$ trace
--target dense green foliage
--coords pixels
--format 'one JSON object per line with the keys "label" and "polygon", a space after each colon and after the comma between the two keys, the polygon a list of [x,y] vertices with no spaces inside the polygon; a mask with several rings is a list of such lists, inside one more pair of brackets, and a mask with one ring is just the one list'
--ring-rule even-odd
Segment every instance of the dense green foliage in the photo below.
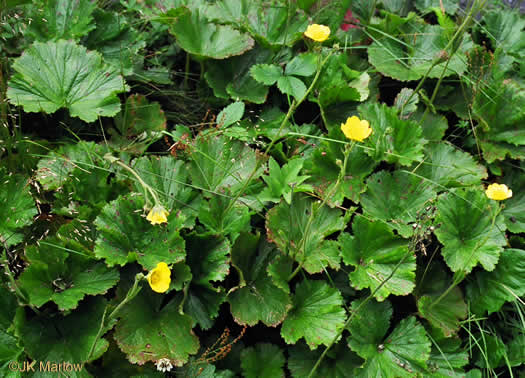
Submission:
{"label": "dense green foliage", "polygon": [[[525,16],[497,1],[475,0],[466,5],[447,0],[330,0],[146,0],[140,1],[0,0],[0,308],[0,377],[55,376],[57,372],[40,370],[47,362],[79,364],[80,370],[65,370],[73,377],[197,377],[461,377],[524,376],[525,362]],[[18,372],[28,360],[37,362],[35,373]],[[330,27],[328,38],[323,27],[304,33],[313,23]]]}

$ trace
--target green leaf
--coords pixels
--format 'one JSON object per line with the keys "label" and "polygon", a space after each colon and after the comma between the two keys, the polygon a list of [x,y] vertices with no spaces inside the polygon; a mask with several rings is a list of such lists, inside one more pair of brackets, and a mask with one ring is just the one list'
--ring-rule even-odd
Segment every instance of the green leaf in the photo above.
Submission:
{"label": "green leaf", "polygon": [[32,223],[33,217],[37,214],[37,210],[30,192],[29,181],[28,179],[20,175],[7,174],[6,170],[0,168],[0,181],[2,184],[0,191],[0,213],[3,214],[0,220],[0,243],[8,247],[17,244],[23,240],[22,228]]}
{"label": "green leaf", "polygon": [[[342,167],[337,164],[337,160],[344,161],[344,147],[339,143],[334,142],[322,141],[314,151],[311,158],[305,161],[304,165],[306,174],[310,176],[306,183],[313,185],[316,193],[324,199],[330,192],[332,197],[327,199],[327,203],[331,206],[335,205],[341,205],[345,197],[358,204],[360,198],[360,194],[365,190],[365,185],[364,178],[370,174],[374,169],[377,163],[365,153],[363,149],[355,147],[350,151],[346,168],[346,171],[340,184],[336,191],[332,190],[339,176]],[[343,134],[338,130],[334,130],[329,135],[330,138],[334,138],[333,133]]]}
{"label": "green leaf", "polygon": [[[93,297],[85,301],[78,310],[66,316],[57,315],[53,317],[46,315],[37,316],[25,321],[22,325],[20,331],[25,351],[30,358],[37,361],[43,361],[44,365],[49,361],[51,365],[55,363],[68,362],[72,364],[82,364],[98,358],[107,350],[109,344],[106,339],[100,338],[94,344],[100,328],[100,322],[105,311],[106,301],[101,297]],[[73,370],[67,374],[71,377],[90,377],[84,366],[78,366],[78,371]],[[56,376],[56,372],[43,373],[39,376],[48,377]],[[93,352],[90,357],[90,352],[93,347]]]}
{"label": "green leaf", "polygon": [[[175,211],[179,209],[184,219],[184,227],[193,227],[198,210],[200,198],[197,192],[189,186],[189,174],[187,164],[180,160],[176,160],[171,157],[146,157],[144,156],[133,161],[133,169],[140,175],[144,182],[150,186],[156,193],[159,200],[166,209],[171,212]],[[135,192],[145,191],[141,184],[135,180],[135,177],[131,176],[134,181]],[[149,196],[149,192],[144,194]]]}
{"label": "green leaf", "polygon": [[366,360],[366,361],[358,375],[364,377],[413,377],[426,372],[426,363],[430,355],[431,344],[427,337],[425,329],[419,324],[413,316],[401,320],[390,334],[386,337],[392,313],[391,305],[387,302],[379,303],[373,301],[363,304],[363,299],[352,301],[351,310],[356,313],[349,326],[351,335],[348,339],[349,347]]}
{"label": "green leaf", "polygon": [[504,303],[508,301],[513,301],[525,294],[525,287],[523,283],[525,279],[525,251],[520,249],[505,249],[501,254],[499,261],[494,270],[490,272],[483,271],[479,271],[474,274],[467,285],[467,297],[470,303],[472,310],[477,314],[484,315],[486,311],[490,314],[499,310]]}
{"label": "green leaf", "polygon": [[525,333],[522,333],[515,335],[511,342],[507,344],[508,355],[509,361],[511,366],[519,366],[525,362],[525,355],[523,352],[525,349]]}
{"label": "green leaf", "polygon": [[343,302],[343,298],[337,289],[331,288],[326,282],[303,279],[303,281],[297,284],[293,298],[293,307],[283,323],[281,330],[281,335],[288,344],[295,344],[300,338],[304,338],[311,350],[316,349],[320,344],[329,345],[336,336],[344,324],[345,318],[345,311],[342,306]]}
{"label": "green leaf", "polygon": [[280,201],[282,195],[288,204],[291,204],[291,197],[296,187],[301,188],[301,184],[310,176],[300,176],[299,173],[301,171],[304,161],[303,159],[294,159],[290,160],[281,169],[275,159],[270,158],[269,163],[269,176],[261,176],[268,186],[260,193],[259,198],[263,201],[270,201],[276,203]]}
{"label": "green leaf", "polygon": [[343,84],[324,88],[320,90],[318,100],[321,107],[325,108],[331,105],[345,102],[360,101],[361,99],[361,93],[357,89],[352,87],[347,84]]}
{"label": "green leaf", "polygon": [[509,231],[513,233],[521,233],[525,232],[525,176],[522,174],[525,164],[522,162],[519,168],[512,166],[512,169],[508,169],[505,173],[504,180],[508,187],[513,190],[513,196],[505,201],[502,213],[505,219],[505,223]]}
{"label": "green leaf", "polygon": [[98,145],[93,142],[80,141],[76,144],[67,144],[55,151],[50,152],[47,156],[39,161],[35,177],[46,191],[53,190],[54,199],[53,212],[68,217],[78,217],[82,219],[91,221],[108,202],[116,198],[121,193],[130,191],[120,181],[111,179],[112,173],[109,162],[101,157],[110,150],[107,145]]}
{"label": "green leaf", "polygon": [[146,42],[143,37],[133,26],[128,23],[124,17],[116,12],[112,12],[97,8],[93,13],[96,25],[95,29],[90,32],[84,41],[84,45],[89,49],[96,50],[102,54],[105,62],[114,66],[126,76],[136,73],[144,74],[144,71],[140,69],[143,64],[144,57],[138,52],[146,46]]}
{"label": "green leaf", "polygon": [[[344,222],[339,209],[331,209],[325,206],[318,209],[319,204],[303,195],[295,195],[290,206],[284,202],[268,211],[266,218],[266,227],[269,240],[275,243],[283,253],[287,254],[299,263],[302,263],[305,270],[312,274],[322,272],[326,267],[338,268],[340,259],[337,242],[324,240],[326,237],[343,228]],[[313,212],[315,213],[308,229],[306,229]]]}
{"label": "green leaf", "polygon": [[130,95],[126,101],[125,107],[115,116],[115,125],[118,133],[111,129],[110,131],[112,135],[110,142],[113,148],[119,150],[128,152],[132,154],[140,155],[144,153],[150,145],[162,137],[161,132],[166,129],[166,118],[158,102],[149,103],[145,96],[139,95]]}
{"label": "green leaf", "polygon": [[355,267],[354,271],[349,274],[349,278],[353,287],[359,289],[368,288],[373,292],[386,280],[380,289],[374,295],[378,301],[382,301],[391,294],[404,295],[410,294],[415,286],[415,271],[416,267],[415,256],[408,250],[407,241],[393,235],[388,226],[380,222],[371,222],[363,217],[357,217],[353,222],[352,226],[353,236],[344,232],[340,237],[343,261],[347,264]]}
{"label": "green leaf", "polygon": [[250,69],[258,64],[265,64],[272,63],[272,59],[275,54],[271,51],[257,46],[240,56],[234,56],[224,61],[211,60],[206,63],[207,68],[204,76],[209,86],[213,89],[215,96],[228,99],[230,97],[235,100],[242,100],[259,104],[265,103],[268,92],[268,87],[256,81],[252,76]]}
{"label": "green leaf", "polygon": [[98,232],[94,253],[99,258],[104,258],[106,263],[110,267],[117,265],[124,265],[128,262],[136,260],[147,270],[153,269],[158,262],[175,263],[183,261],[185,256],[184,241],[179,235],[179,231],[184,221],[184,217],[176,212],[170,212],[167,225],[152,225],[145,219],[145,214],[141,214],[144,203],[143,197],[135,193],[131,193],[107,204],[93,223],[97,226]]}
{"label": "green leaf", "polygon": [[290,257],[284,254],[280,253],[275,256],[275,258],[269,264],[267,268],[267,274],[271,277],[273,282],[275,285],[289,294],[290,290],[288,282],[288,279],[292,273],[292,271],[294,260]]}
{"label": "green leaf", "polygon": [[19,357],[23,354],[24,349],[18,345],[18,341],[17,338],[3,330],[0,330],[0,372],[4,373],[4,377],[10,375],[6,374],[8,369],[3,370],[3,362],[17,361]]}
{"label": "green leaf", "polygon": [[218,316],[219,306],[225,301],[226,296],[222,287],[216,287],[211,283],[223,281],[230,271],[230,255],[231,247],[229,241],[219,236],[191,234],[186,240],[187,246],[187,263],[191,270],[192,278],[189,286],[184,289],[187,291],[187,298],[184,304],[184,312],[189,315],[204,329],[209,329],[214,325],[213,320]]}
{"label": "green leaf", "polygon": [[266,272],[270,264],[275,258],[277,254],[270,244],[264,241],[259,242],[259,236],[243,233],[236,241],[232,250],[232,263],[236,268],[241,278],[238,287],[230,292],[228,300],[230,304],[232,315],[237,323],[244,325],[254,326],[260,321],[266,325],[274,327],[282,322],[291,306],[291,300],[288,293],[275,285],[272,279]]}
{"label": "green leaf", "polygon": [[428,12],[431,8],[435,8],[444,9],[445,12],[451,15],[455,14],[458,8],[458,2],[451,0],[415,0],[415,6],[419,11],[424,12]]}
{"label": "green leaf", "polygon": [[502,49],[505,53],[513,55],[521,56],[525,55],[525,40],[522,33],[525,26],[525,20],[522,19],[519,12],[515,10],[505,9],[495,9],[486,13],[483,18],[484,27],[479,30],[486,35],[490,40],[494,49],[497,50]]}
{"label": "green leaf", "polygon": [[426,146],[425,151],[426,160],[420,165],[414,164],[411,171],[418,175],[426,178],[431,182],[439,185],[441,189],[449,187],[479,185],[482,179],[486,179],[488,175],[485,167],[479,164],[473,159],[471,155],[456,148],[452,145],[444,142],[438,143],[431,143]]}
{"label": "green leaf", "polygon": [[[420,107],[415,113],[411,115],[410,119],[420,124],[422,128],[422,136],[426,139],[430,141],[441,141],[445,134],[445,132],[448,127],[448,121],[443,115],[430,113],[430,112],[427,113]],[[423,114],[425,116],[423,119]]]}
{"label": "green leaf", "polygon": [[460,320],[465,319],[467,315],[467,307],[463,299],[462,293],[459,287],[455,286],[449,291],[447,291],[452,284],[452,280],[447,277],[446,271],[444,266],[438,263],[433,263],[429,269],[425,269],[425,280],[418,282],[416,290],[419,298],[417,302],[418,309],[421,316],[429,321],[432,326],[440,328],[446,338],[456,334],[460,326]]}
{"label": "green leaf", "polygon": [[241,365],[244,377],[249,378],[264,378],[285,377],[283,368],[285,363],[285,358],[282,350],[278,346],[268,343],[259,343],[252,347],[246,348],[241,353]]}
{"label": "green leaf", "polygon": [[349,56],[346,54],[335,52],[328,58],[328,50],[322,50],[321,53],[323,58],[327,60],[323,66],[316,87],[319,91],[325,88],[347,85],[349,80],[357,79],[361,73],[353,70],[348,66]]}
{"label": "green leaf", "polygon": [[361,203],[365,212],[378,219],[389,222],[389,225],[400,232],[404,237],[408,237],[413,233],[412,228],[407,225],[417,220],[417,212],[423,209],[436,195],[435,191],[432,183],[421,178],[411,174],[407,171],[397,170],[391,173],[386,171],[378,172],[370,176],[367,181],[367,190],[361,197]]}
{"label": "green leaf", "polygon": [[115,270],[110,270],[102,263],[95,261],[90,257],[72,249],[52,237],[40,242],[40,247],[31,246],[26,249],[26,256],[30,264],[19,277],[18,285],[28,293],[30,303],[39,307],[51,300],[57,304],[61,310],[70,310],[76,308],[79,302],[86,295],[104,294],[119,281],[119,273]]}
{"label": "green leaf", "polygon": [[417,93],[413,96],[414,90],[409,88],[402,88],[396,97],[394,101],[394,107],[398,109],[400,113],[400,117],[403,119],[409,118],[409,116],[417,110],[417,105],[419,101],[419,96]]}
{"label": "green leaf", "polygon": [[391,303],[388,301],[382,302],[378,302],[373,299],[366,303],[363,299],[359,299],[352,302],[351,307],[353,318],[348,327],[351,334],[347,341],[351,349],[355,351],[362,357],[366,359],[373,356],[378,352],[378,348],[385,336],[390,326],[390,321],[393,312]]}
{"label": "green leaf", "polygon": [[470,37],[466,34],[458,50],[448,61],[444,61],[436,65],[429,71],[434,60],[442,54],[449,41],[446,35],[445,29],[438,25],[430,25],[422,23],[410,22],[400,27],[400,34],[393,39],[391,35],[378,37],[368,48],[368,54],[369,62],[380,72],[385,75],[401,81],[410,81],[419,79],[428,72],[428,77],[433,78],[445,77],[453,75],[461,75],[467,68],[465,53],[472,45]]}
{"label": "green leaf", "polygon": [[211,231],[217,235],[229,236],[233,242],[241,231],[250,231],[250,212],[248,207],[243,204],[239,205],[231,205],[232,201],[229,197],[217,195],[206,201],[201,202],[199,213],[199,221],[203,224]]}
{"label": "green leaf", "polygon": [[285,71],[285,75],[291,75],[308,77],[312,75],[316,72],[317,68],[317,55],[313,53],[304,53],[295,56],[286,66]]}
{"label": "green leaf", "polygon": [[[312,378],[352,378],[356,376],[356,368],[362,364],[363,360],[341,342],[334,345],[330,351],[324,357]],[[311,351],[304,343],[300,343],[289,348],[289,356],[287,366],[294,378],[300,378],[307,377],[318,360],[322,353],[322,350]]]}
{"label": "green leaf", "polygon": [[181,7],[167,13],[166,18],[170,20],[170,24],[169,31],[176,37],[178,45],[183,49],[201,59],[209,58],[216,59],[224,59],[236,55],[240,55],[254,47],[254,41],[249,35],[241,33],[229,26],[215,24],[207,20],[205,15],[201,15],[199,9],[190,9]]}
{"label": "green leaf", "polygon": [[2,285],[0,288],[2,289],[0,292],[0,305],[3,310],[0,314],[0,329],[6,330],[11,327],[14,318],[18,307],[17,297],[10,290],[6,290],[6,287]]}
{"label": "green leaf", "polygon": [[308,24],[308,20],[307,16],[303,11],[299,11],[290,6],[245,0],[222,0],[217,2],[206,10],[206,14],[208,18],[219,23],[226,23],[231,24],[240,29],[247,29],[250,34],[260,43],[265,46],[273,48],[277,50],[282,46],[293,46],[301,37]]}
{"label": "green leaf", "polygon": [[441,252],[447,264],[453,272],[462,271],[469,273],[479,262],[487,270],[493,270],[506,242],[504,233],[505,227],[501,214],[493,219],[498,210],[499,204],[495,201],[488,199],[483,191],[474,188],[469,190],[457,189],[443,194],[438,198],[436,222],[441,226],[434,231],[438,239],[443,245]]}
{"label": "green leaf", "polygon": [[250,72],[251,76],[257,81],[265,85],[273,85],[282,75],[282,68],[273,64],[258,64],[251,67]]}
{"label": "green leaf", "polygon": [[89,169],[87,165],[93,165],[92,155],[95,154],[103,155],[106,151],[104,149],[92,142],[81,141],[75,145],[68,144],[55,151],[50,152],[47,156],[39,160],[38,165],[38,169],[36,172],[36,179],[41,184],[43,189],[47,191],[56,190],[60,188],[69,180],[74,176],[78,177],[82,172],[80,171]]}
{"label": "green leaf", "polygon": [[[215,192],[225,189],[229,189],[230,193],[234,195],[243,187],[245,182],[254,170],[256,166],[258,158],[254,150],[239,141],[233,140],[223,136],[205,135],[201,134],[195,139],[192,154],[192,159],[190,173],[192,179],[193,185],[202,188],[206,197],[210,197]],[[254,180],[263,172],[260,168],[251,179]]]}
{"label": "green leaf", "polygon": [[42,3],[38,2],[33,8],[32,21],[29,25],[28,34],[37,40],[45,42],[50,40],[69,39],[77,40],[88,33],[95,28],[92,15],[97,6],[96,2],[88,0],[81,0],[73,2],[66,0],[49,0]]}
{"label": "green leaf", "polygon": [[154,364],[148,364],[140,366],[131,364],[127,359],[125,354],[121,352],[114,340],[112,339],[109,347],[100,360],[95,364],[91,364],[89,368],[90,373],[95,377],[102,377],[111,376],[117,378],[122,378],[126,377],[135,378],[145,377],[152,378],[161,378],[165,377],[165,373],[158,371]]}
{"label": "green leaf", "polygon": [[104,64],[99,54],[94,52],[89,52],[83,47],[78,45],[71,41],[61,40],[57,42],[40,43],[36,42],[25,51],[23,55],[15,60],[12,67],[16,72],[10,80],[7,95],[12,104],[23,106],[25,112],[36,112],[43,111],[50,114],[61,108],[68,108],[71,116],[79,118],[87,122],[93,122],[100,116],[114,116],[120,110],[120,101],[116,95],[129,89],[117,70]]}
{"label": "green leaf", "polygon": [[307,89],[304,83],[299,79],[295,77],[291,76],[280,76],[277,82],[277,86],[282,93],[287,94],[293,96],[297,100],[301,99],[306,93]]}
{"label": "green leaf", "polygon": [[478,333],[473,336],[480,341],[481,345],[478,344],[477,348],[474,348],[472,355],[472,360],[477,367],[484,368],[493,369],[500,366],[502,361],[504,361],[504,356],[506,353],[505,345],[500,337],[489,333],[482,335]]}
{"label": "green leaf", "polygon": [[238,101],[233,103],[232,103],[225,108],[218,114],[216,122],[219,127],[225,128],[241,120],[244,113],[245,107],[244,102]]}
{"label": "green leaf", "polygon": [[[482,90],[474,89],[472,108],[472,114],[482,126],[477,135],[485,160],[490,163],[496,160],[503,160],[507,155],[522,160],[524,159],[523,148],[525,144],[525,130],[519,126],[525,121],[525,85],[522,80],[504,77],[503,75],[494,73],[492,77],[481,76],[478,80],[482,80],[486,83]],[[484,69],[483,65],[480,69]]]}
{"label": "green leaf", "polygon": [[119,347],[127,356],[128,360],[132,363],[141,365],[150,361],[155,362],[162,358],[168,358],[174,366],[182,366],[188,359],[189,355],[197,353],[199,346],[199,341],[192,330],[193,321],[190,316],[181,314],[179,310],[179,301],[173,299],[164,306],[160,306],[165,296],[155,293],[146,286],[136,297],[122,308],[120,315],[120,319],[115,328],[114,337]]}
{"label": "green leaf", "polygon": [[372,129],[372,133],[366,142],[373,148],[365,150],[374,160],[379,161],[385,160],[389,163],[397,163],[407,166],[413,162],[422,160],[423,156],[422,152],[423,146],[426,142],[422,137],[422,132],[421,127],[418,123],[411,121],[398,119],[396,109],[374,103],[367,103],[358,107],[361,119],[368,120]]}
{"label": "green leaf", "polygon": [[118,130],[123,137],[130,138],[145,133],[150,136],[155,133],[166,129],[166,117],[158,102],[149,102],[145,96],[137,94],[133,94],[127,98],[124,108],[115,116],[115,123]]}
{"label": "green leaf", "polygon": [[463,366],[467,365],[469,361],[469,356],[468,354],[461,345],[462,343],[460,338],[446,338],[438,341],[433,345],[429,359],[427,363],[429,372],[431,372],[430,377],[437,378],[447,378],[457,376],[464,376]]}

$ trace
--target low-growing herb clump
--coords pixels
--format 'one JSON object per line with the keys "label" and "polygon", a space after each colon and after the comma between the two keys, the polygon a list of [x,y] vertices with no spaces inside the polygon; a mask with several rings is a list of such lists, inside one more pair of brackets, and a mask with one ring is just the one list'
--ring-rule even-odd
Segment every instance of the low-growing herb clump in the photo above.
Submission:
{"label": "low-growing herb clump", "polygon": [[75,377],[463,377],[524,376],[525,366],[525,17],[507,1],[213,0],[132,1],[0,0],[0,181],[1,321],[0,375],[7,377],[65,375]]}

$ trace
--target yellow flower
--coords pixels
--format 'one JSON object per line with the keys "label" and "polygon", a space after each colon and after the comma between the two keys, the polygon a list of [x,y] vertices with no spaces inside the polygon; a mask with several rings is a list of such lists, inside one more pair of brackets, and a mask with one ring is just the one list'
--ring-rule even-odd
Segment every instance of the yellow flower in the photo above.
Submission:
{"label": "yellow flower", "polygon": [[152,290],[159,293],[163,293],[167,291],[170,285],[171,281],[171,272],[169,268],[165,262],[159,262],[155,268],[149,272],[149,273],[146,277],[150,286]]}
{"label": "yellow flower", "polygon": [[329,38],[330,33],[330,29],[328,26],[316,24],[312,24],[310,25],[309,25],[304,33],[305,36],[313,40],[318,42],[322,42]]}
{"label": "yellow flower", "polygon": [[341,129],[346,137],[352,140],[361,142],[365,139],[369,137],[372,132],[372,130],[369,125],[369,122],[365,120],[360,120],[357,116],[353,116],[346,119],[348,120],[346,122],[341,124]]}
{"label": "yellow flower", "polygon": [[147,220],[151,222],[152,225],[167,223],[167,217],[170,213],[162,206],[157,204],[151,209],[146,218]]}
{"label": "yellow flower", "polygon": [[511,197],[512,197],[512,190],[511,190],[504,184],[500,184],[494,183],[489,185],[485,192],[488,198],[499,201],[507,199]]}

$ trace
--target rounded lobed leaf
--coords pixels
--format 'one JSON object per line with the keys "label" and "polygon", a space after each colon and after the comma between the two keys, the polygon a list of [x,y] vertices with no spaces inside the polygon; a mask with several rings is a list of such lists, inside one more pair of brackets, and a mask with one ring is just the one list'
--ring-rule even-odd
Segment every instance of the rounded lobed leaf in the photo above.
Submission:
{"label": "rounded lobed leaf", "polygon": [[372,129],[372,133],[366,142],[373,148],[365,150],[374,160],[379,161],[385,160],[389,163],[398,163],[401,165],[408,166],[414,161],[420,161],[423,157],[423,147],[426,141],[422,136],[422,131],[421,126],[417,123],[412,121],[399,119],[395,108],[390,108],[384,104],[372,103],[366,103],[358,107],[361,118],[368,121]]}
{"label": "rounded lobed leaf", "polygon": [[487,312],[492,313],[498,311],[505,302],[514,300],[525,295],[525,287],[522,282],[525,282],[525,251],[520,249],[509,249],[503,251],[498,262],[495,269],[491,272],[481,271],[475,273],[467,286],[467,298],[473,310],[476,314],[483,315]]}
{"label": "rounded lobed leaf", "polygon": [[158,262],[175,263],[183,261],[185,256],[184,241],[178,234],[184,222],[184,217],[176,212],[171,212],[168,217],[166,226],[159,225],[154,226],[141,214],[144,203],[144,198],[136,193],[132,193],[120,197],[105,206],[94,222],[97,227],[98,231],[94,252],[98,258],[104,258],[106,263],[110,267],[117,265],[123,265],[136,259],[146,270],[154,269]]}
{"label": "rounded lobed leaf", "polygon": [[149,361],[155,362],[162,358],[167,358],[174,366],[181,366],[187,361],[190,354],[195,354],[199,348],[199,341],[192,330],[193,319],[189,315],[184,315],[179,312],[180,301],[173,299],[165,306],[161,308],[163,294],[157,294],[150,290],[143,290],[121,310],[121,317],[115,329],[114,337],[119,347],[127,356],[130,362],[142,365]]}
{"label": "rounded lobed leaf", "polygon": [[246,348],[241,353],[241,365],[244,377],[249,378],[266,378],[283,377],[285,376],[283,368],[285,363],[285,357],[282,349],[275,345],[268,343],[259,343],[252,347]]}
{"label": "rounded lobed leaf", "polygon": [[[341,212],[337,209],[331,209],[325,206],[317,210],[317,204],[305,196],[298,195],[293,198],[290,206],[285,201],[268,211],[266,219],[266,229],[268,233],[268,239],[273,242],[285,253],[300,263],[304,263],[303,267],[310,273],[318,273],[327,267],[338,268],[340,259],[337,244],[332,241],[324,240],[327,236],[342,229],[344,224]],[[308,221],[313,211],[317,211],[307,231]]]}
{"label": "rounded lobed leaf", "polygon": [[393,172],[381,171],[370,176],[367,181],[367,190],[361,197],[361,203],[365,212],[380,220],[388,221],[391,226],[399,231],[405,237],[409,236],[412,232],[412,228],[407,225],[417,220],[417,213],[425,207],[427,203],[433,199],[436,195],[434,185],[430,182],[406,171],[397,170]]}
{"label": "rounded lobed leaf", "polygon": [[239,286],[230,292],[228,298],[232,315],[237,323],[244,325],[254,326],[260,321],[266,325],[274,327],[283,321],[292,305],[286,280],[278,286],[267,272],[271,263],[275,260],[278,253],[273,246],[265,241],[259,242],[259,237],[248,233],[243,233],[235,242],[232,252],[232,264],[237,270],[241,278]]}
{"label": "rounded lobed leaf", "polygon": [[456,189],[441,195],[438,199],[436,221],[441,226],[435,230],[435,234],[443,246],[441,252],[447,264],[453,272],[462,271],[468,273],[479,263],[487,270],[493,270],[506,243],[505,232],[506,228],[502,217],[498,212],[498,203],[487,198],[483,190],[473,189]]}
{"label": "rounded lobed leaf", "polygon": [[293,298],[293,307],[283,323],[281,330],[281,335],[288,344],[295,344],[300,338],[304,338],[311,349],[316,349],[320,344],[329,345],[342,327],[345,320],[345,311],[342,306],[343,302],[343,298],[337,289],[331,288],[327,283],[320,281],[307,280],[305,279],[296,286]]}
{"label": "rounded lobed leaf", "polygon": [[410,294],[415,286],[415,278],[416,260],[414,254],[409,250],[407,241],[394,235],[387,225],[379,221],[371,222],[363,217],[358,217],[353,221],[352,228],[354,236],[343,232],[340,238],[343,261],[347,264],[355,266],[355,270],[348,275],[352,286],[358,289],[370,288],[373,293],[382,283],[381,287],[374,295],[378,301],[382,301],[391,294],[404,295]]}
{"label": "rounded lobed leaf", "polygon": [[20,175],[14,175],[8,174],[4,169],[0,168],[0,183],[2,184],[0,190],[0,213],[2,216],[0,219],[0,242],[8,247],[16,244],[22,241],[23,237],[20,229],[30,224],[37,213],[37,210],[30,192],[29,180]]}
{"label": "rounded lobed leaf", "polygon": [[244,34],[236,30],[229,26],[216,24],[208,21],[204,15],[197,9],[189,9],[184,7],[180,7],[167,13],[171,20],[170,31],[176,38],[179,45],[186,51],[202,59],[206,58],[223,59],[236,55],[240,55],[249,50],[254,46],[254,41],[248,34]]}
{"label": "rounded lobed leaf", "polygon": [[120,101],[116,95],[129,89],[115,68],[105,65],[98,53],[90,51],[72,41],[60,40],[56,42],[41,43],[36,42],[14,61],[13,66],[15,73],[9,82],[7,97],[12,104],[22,106],[26,112],[37,112],[42,111],[50,114],[61,108],[68,108],[72,117],[78,117],[87,122],[93,122],[100,116],[114,116],[120,109]]}

